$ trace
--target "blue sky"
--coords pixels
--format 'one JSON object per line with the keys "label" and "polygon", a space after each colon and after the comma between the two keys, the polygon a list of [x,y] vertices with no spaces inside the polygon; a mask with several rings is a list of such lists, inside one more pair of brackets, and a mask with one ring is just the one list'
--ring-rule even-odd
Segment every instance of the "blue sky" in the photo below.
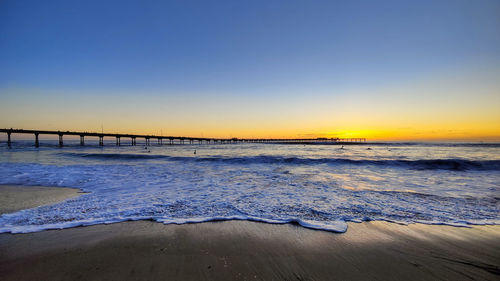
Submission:
{"label": "blue sky", "polygon": [[[241,100],[242,107],[250,96],[257,108],[258,102],[278,104],[285,99],[308,102],[326,98],[330,101],[344,98],[353,92],[366,92],[366,98],[383,88],[410,84],[457,72],[467,77],[479,71],[497,71],[500,60],[500,1],[202,1],[7,1],[0,2],[0,89],[4,106],[21,106],[33,98],[49,108],[64,96],[65,104],[71,109],[73,101],[83,102],[81,95],[107,103],[125,96],[177,100],[187,96],[201,103],[210,100],[223,103],[228,100]],[[273,111],[273,107],[262,106],[263,110]]]}

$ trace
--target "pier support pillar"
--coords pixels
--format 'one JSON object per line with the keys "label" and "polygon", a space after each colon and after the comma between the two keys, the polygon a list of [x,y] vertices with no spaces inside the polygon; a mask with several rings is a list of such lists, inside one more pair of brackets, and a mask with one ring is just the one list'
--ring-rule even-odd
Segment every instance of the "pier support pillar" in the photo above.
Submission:
{"label": "pier support pillar", "polygon": [[84,146],[84,135],[80,135],[80,145],[83,146]]}
{"label": "pier support pillar", "polygon": [[63,145],[63,134],[59,134],[59,146],[62,147]]}
{"label": "pier support pillar", "polygon": [[35,147],[39,147],[39,133],[35,133]]}
{"label": "pier support pillar", "polygon": [[116,139],[116,146],[120,146],[121,145],[120,141],[120,137],[117,136]]}
{"label": "pier support pillar", "polygon": [[136,144],[136,137],[132,137],[131,140],[132,147],[133,146],[137,145]]}
{"label": "pier support pillar", "polygon": [[103,146],[103,136],[99,136],[99,146]]}
{"label": "pier support pillar", "polygon": [[11,132],[7,132],[8,139],[7,143],[8,141],[8,147],[11,147]]}

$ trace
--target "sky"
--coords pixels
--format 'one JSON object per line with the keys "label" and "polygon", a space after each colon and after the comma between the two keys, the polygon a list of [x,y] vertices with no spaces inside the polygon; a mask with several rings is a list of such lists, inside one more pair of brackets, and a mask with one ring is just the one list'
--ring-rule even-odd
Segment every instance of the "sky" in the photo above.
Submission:
{"label": "sky", "polygon": [[397,1],[276,1],[270,0],[188,1],[52,1],[2,0],[0,4],[0,128],[95,131],[205,137],[276,138],[303,137],[365,137],[371,140],[455,140],[500,141],[500,1],[467,0]]}

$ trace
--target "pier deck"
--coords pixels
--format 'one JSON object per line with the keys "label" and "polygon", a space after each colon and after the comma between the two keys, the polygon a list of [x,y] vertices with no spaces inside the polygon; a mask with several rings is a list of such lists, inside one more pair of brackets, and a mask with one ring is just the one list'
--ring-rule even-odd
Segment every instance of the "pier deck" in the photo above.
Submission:
{"label": "pier deck", "polygon": [[101,133],[95,132],[61,131],[39,130],[12,129],[0,129],[0,133],[7,133],[7,141],[9,148],[12,144],[11,134],[30,134],[34,135],[35,139],[34,143],[35,147],[39,147],[39,135],[55,135],[59,136],[59,146],[63,146],[63,136],[80,136],[80,145],[85,145],[85,137],[98,137],[100,146],[104,146],[104,137],[114,137],[116,140],[116,145],[120,147],[122,138],[126,138],[130,139],[130,145],[136,145],[137,138],[144,139],[144,145],[150,145],[150,139],[156,139],[158,145],[164,145],[163,141],[165,140],[167,144],[182,144],[187,143],[192,144],[196,143],[201,144],[210,144],[245,143],[284,143],[289,144],[298,143],[302,144],[333,143],[357,143],[366,142],[366,138],[280,138],[260,138],[256,139],[252,138],[207,138],[193,137],[171,136],[150,135],[132,134]]}

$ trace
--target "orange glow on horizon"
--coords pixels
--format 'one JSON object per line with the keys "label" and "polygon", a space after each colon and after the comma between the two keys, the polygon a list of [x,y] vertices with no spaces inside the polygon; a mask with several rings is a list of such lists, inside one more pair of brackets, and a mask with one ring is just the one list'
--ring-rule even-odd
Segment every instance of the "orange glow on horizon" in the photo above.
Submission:
{"label": "orange glow on horizon", "polygon": [[[334,89],[322,92],[288,95],[271,93],[268,98],[256,97],[249,94],[236,95],[222,94],[206,95],[202,93],[185,93],[171,97],[158,92],[151,98],[138,99],[131,92],[117,99],[107,97],[117,93],[82,91],[74,91],[69,95],[63,90],[0,88],[5,101],[0,107],[0,128],[15,128],[48,130],[101,132],[114,133],[119,133],[216,138],[365,138],[369,141],[500,141],[500,80],[496,79],[500,73],[497,69],[485,68],[482,72],[446,73],[433,75],[429,78],[381,87],[338,92]],[[56,95],[57,99],[46,100],[46,95]]]}

